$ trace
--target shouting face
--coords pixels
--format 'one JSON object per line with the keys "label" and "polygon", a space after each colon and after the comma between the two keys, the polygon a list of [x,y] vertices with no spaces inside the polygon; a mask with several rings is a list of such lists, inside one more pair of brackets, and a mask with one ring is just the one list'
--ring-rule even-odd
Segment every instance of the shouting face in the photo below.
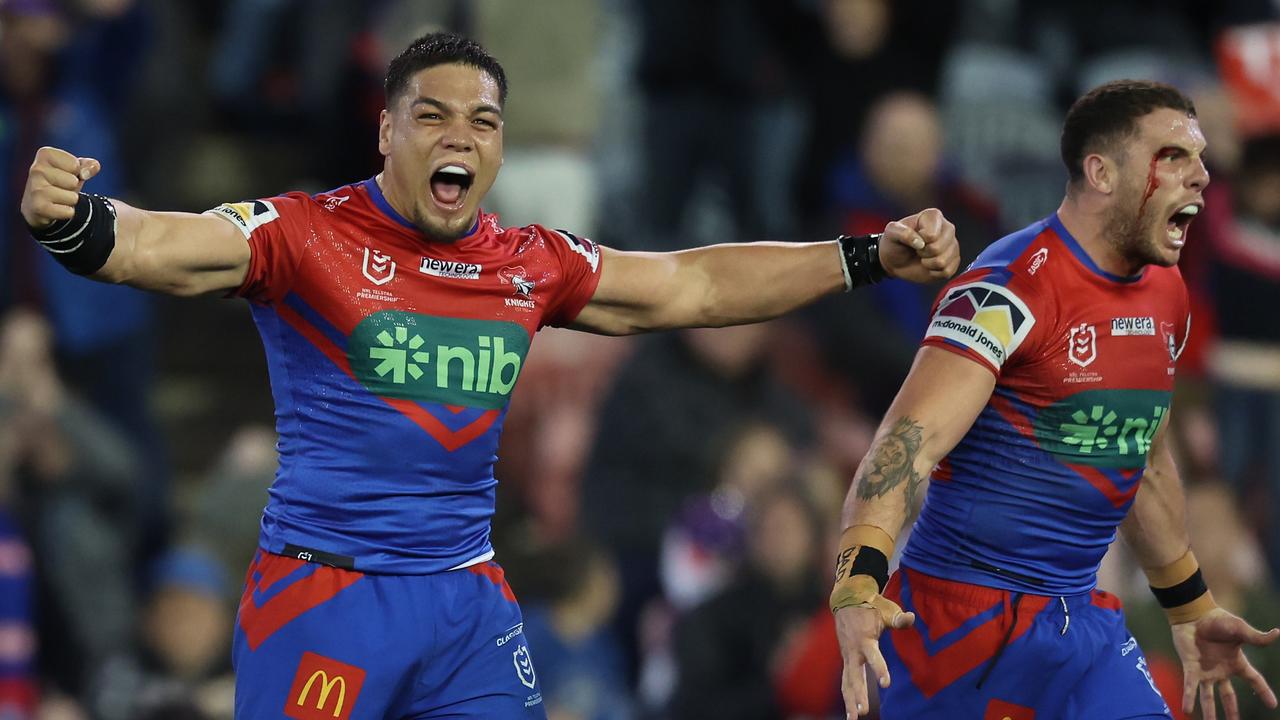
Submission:
{"label": "shouting face", "polygon": [[1210,180],[1202,158],[1205,142],[1196,119],[1174,109],[1159,109],[1138,120],[1138,135],[1124,146],[1122,161],[1119,165],[1117,187],[1106,221],[1106,234],[1113,247],[1127,265],[1135,272],[1145,265],[1171,266],[1177,264],[1191,222],[1203,207],[1202,192]]}
{"label": "shouting face", "polygon": [[388,202],[433,240],[451,242],[465,236],[475,224],[482,199],[491,188],[502,162],[502,122],[499,87],[493,78],[483,70],[462,64],[443,64],[421,70],[412,76],[405,91],[391,101],[380,117],[379,150],[386,160],[380,180]]}

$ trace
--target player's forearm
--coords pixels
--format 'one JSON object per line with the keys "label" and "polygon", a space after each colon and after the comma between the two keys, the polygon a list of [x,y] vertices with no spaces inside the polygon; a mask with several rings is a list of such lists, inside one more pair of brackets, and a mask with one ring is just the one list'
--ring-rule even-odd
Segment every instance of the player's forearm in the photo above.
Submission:
{"label": "player's forearm", "polygon": [[1140,488],[1128,515],[1121,525],[1121,532],[1142,567],[1148,569],[1164,567],[1181,557],[1190,546],[1185,523],[1185,497],[1180,478],[1168,451],[1163,449],[1154,452],[1142,479]]}
{"label": "player's forearm", "polygon": [[907,415],[900,415],[882,424],[867,454],[859,465],[846,497],[842,514],[843,527],[866,525],[877,527],[895,539],[906,520],[914,511],[920,490],[937,460],[926,445],[927,429],[916,419]]}
{"label": "player's forearm", "polygon": [[685,303],[676,306],[681,313],[668,319],[673,327],[716,327],[758,322],[778,317],[829,294],[844,291],[846,287],[839,246],[835,241],[817,243],[763,243],[715,245],[676,253],[691,292]]}

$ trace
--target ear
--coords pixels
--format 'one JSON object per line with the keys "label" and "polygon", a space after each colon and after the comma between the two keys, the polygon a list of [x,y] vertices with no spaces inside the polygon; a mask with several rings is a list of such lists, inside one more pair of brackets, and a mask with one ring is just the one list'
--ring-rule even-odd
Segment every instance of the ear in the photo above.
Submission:
{"label": "ear", "polygon": [[1082,164],[1085,182],[1092,189],[1103,194],[1110,194],[1117,188],[1118,180],[1118,166],[1114,160],[1098,153],[1092,153],[1085,157]]}
{"label": "ear", "polygon": [[381,155],[386,156],[390,154],[391,129],[391,116],[388,110],[383,109],[380,114],[379,120],[378,149]]}

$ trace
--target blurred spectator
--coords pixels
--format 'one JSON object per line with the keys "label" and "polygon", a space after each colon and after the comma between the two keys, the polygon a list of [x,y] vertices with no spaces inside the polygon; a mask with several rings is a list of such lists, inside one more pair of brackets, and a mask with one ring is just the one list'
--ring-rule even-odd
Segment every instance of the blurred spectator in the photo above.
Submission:
{"label": "blurred spectator", "polygon": [[[46,0],[6,0],[0,7],[0,150],[9,196],[20,194],[23,171],[39,145],[54,145],[102,162],[103,171],[94,179],[91,191],[116,197],[128,195],[125,173],[130,165],[119,151],[119,127],[133,89],[134,70],[147,44],[148,18],[144,8],[129,0],[88,0],[61,4]],[[157,547],[165,532],[168,475],[166,453],[148,406],[152,375],[150,300],[141,292],[125,287],[96,283],[66,272],[49,254],[38,251],[13,203],[2,203],[0,217],[0,310],[18,303],[44,308],[53,326],[57,350],[68,383],[120,428],[135,445],[144,470],[137,479],[138,519],[147,541],[139,548]]]}
{"label": "blurred spectator", "polygon": [[494,474],[501,479],[507,492],[499,493],[497,526],[512,520],[508,510],[512,504],[522,505],[536,525],[536,531],[550,543],[568,536],[580,527],[581,474],[597,434],[599,410],[622,359],[634,348],[630,340],[607,338],[562,329],[544,328],[521,371],[521,380],[513,394],[505,425],[501,451]]}
{"label": "blurred spectator", "polygon": [[795,214],[789,189],[796,176],[803,130],[804,70],[816,30],[815,20],[801,0],[706,0],[694,4],[680,0],[645,0],[636,3],[641,45],[636,72],[644,99],[644,122],[640,176],[634,221],[642,230],[632,249],[668,250],[715,241],[773,239],[794,235]]}
{"label": "blurred spectator", "polygon": [[[278,179],[285,184],[301,184],[320,190],[347,182],[353,177],[372,176],[380,165],[373,142],[334,142],[334,138],[373,138],[376,134],[378,114],[383,105],[382,78],[388,58],[381,57],[371,25],[379,11],[394,9],[395,2],[353,3],[336,0],[237,0],[222,5],[219,31],[208,68],[211,91],[224,124],[260,142],[262,151],[281,155],[290,174]],[[312,151],[321,146],[327,150],[321,154]],[[438,8],[446,3],[423,4]]]}
{"label": "blurred spectator", "polygon": [[841,656],[834,634],[834,621],[826,603],[825,542],[827,529],[806,497],[792,490],[781,490],[764,496],[753,509],[747,540],[746,565],[731,584],[682,619],[674,632],[679,681],[671,706],[672,718],[734,718],[738,720],[823,716],[832,714],[840,703]]}
{"label": "blurred spectator", "polygon": [[665,708],[675,688],[678,670],[674,656],[674,626],[680,617],[722,590],[739,572],[745,545],[747,516],[760,498],[774,492],[794,472],[796,452],[781,430],[765,421],[747,419],[733,428],[723,448],[717,483],[709,493],[689,499],[663,532],[660,560],[661,595],[642,610],[640,625],[642,663],[638,692],[645,708]]}
{"label": "blurred spectator", "polygon": [[1280,516],[1280,319],[1270,312],[1258,312],[1259,308],[1280,307],[1280,135],[1249,140],[1243,151],[1235,188],[1235,222],[1215,234],[1210,275],[1219,340],[1209,351],[1208,369],[1215,386],[1222,474],[1240,491],[1247,491],[1254,479],[1260,480],[1272,508],[1266,541],[1273,574],[1280,576]]}
{"label": "blurred spectator", "polygon": [[724,442],[743,418],[768,417],[798,444],[808,435],[808,418],[802,405],[775,379],[766,360],[772,329],[768,324],[732,328],[692,330],[646,338],[621,370],[601,409],[598,438],[588,463],[583,489],[584,524],[618,559],[623,589],[617,629],[634,660],[638,615],[647,602],[659,594],[658,557],[663,530],[686,500],[710,490],[718,480]]}
{"label": "blurred spectator", "polygon": [[[1191,543],[1201,564],[1205,580],[1218,604],[1231,611],[1248,617],[1260,627],[1280,626],[1280,597],[1269,583],[1260,547],[1248,531],[1230,488],[1224,484],[1208,482],[1190,485],[1187,492],[1187,520]],[[1165,614],[1148,591],[1125,600],[1128,625],[1150,662],[1153,675],[1176,718],[1181,719],[1181,673]],[[1272,683],[1280,676],[1280,647],[1251,648],[1248,653],[1255,668]],[[1242,720],[1271,717],[1256,695],[1237,684]]]}
{"label": "blurred spectator", "polygon": [[[34,621],[34,595],[31,553],[12,517],[8,496],[11,470],[9,459],[11,448],[0,447],[0,717],[9,720],[29,720],[34,717],[38,695],[38,683],[35,664],[36,636]],[[0,437],[0,444],[11,445],[12,435]],[[7,413],[4,400],[0,398],[0,416]]]}
{"label": "blurred spectator", "polygon": [[41,317],[27,311],[14,311],[0,323],[0,392],[11,408],[0,427],[0,443],[15,449],[12,459],[17,490],[15,505],[35,554],[39,595],[42,674],[56,687],[75,695],[81,691],[87,674],[113,652],[128,645],[133,623],[133,494],[138,472],[131,445],[67,390],[53,369],[51,329]]}
{"label": "blurred spectator", "polygon": [[622,651],[609,622],[617,605],[619,588],[617,570],[600,548],[580,538],[572,538],[547,549],[536,562],[542,573],[540,595],[524,606],[524,632],[536,658],[536,665],[549,720],[626,720],[633,716]]}
{"label": "blurred spectator", "polygon": [[[937,207],[955,226],[961,249],[961,267],[966,266],[991,242],[1000,237],[995,204],[951,173],[944,162],[942,126],[936,105],[926,96],[913,92],[893,92],[871,105],[856,157],[847,154],[833,170],[829,192],[832,213],[840,218],[841,231],[848,234],[880,233],[888,222],[922,208]],[[924,331],[937,286],[924,288],[893,279],[873,288],[879,311],[893,318],[903,343],[914,347]]]}
{"label": "blurred spectator", "polygon": [[[228,646],[232,617],[225,601],[229,583],[219,563],[207,552],[194,546],[171,551],[156,560],[149,577],[150,593],[143,608],[138,651],[119,653],[104,665],[93,687],[93,709],[96,717],[106,720],[191,717],[231,718],[233,709],[234,682],[230,673],[230,655]],[[179,707],[196,709],[195,715],[181,714]]]}
{"label": "blurred spectator", "polygon": [[803,161],[793,191],[799,199],[800,209],[812,231],[825,231],[826,186],[834,164],[854,152],[871,107],[882,97],[890,92],[911,91],[932,94],[937,86],[940,65],[950,45],[961,5],[957,0],[820,0],[820,27],[815,34],[819,51],[806,73],[809,85],[811,112]]}
{"label": "blurred spectator", "polygon": [[[189,526],[185,532],[195,544],[208,549],[221,566],[224,576],[237,579],[243,576],[258,547],[261,515],[267,501],[267,490],[273,481],[277,467],[276,434],[272,428],[262,425],[246,425],[235,432],[214,469],[201,483],[194,500]],[[239,598],[241,588],[237,585],[228,585],[228,601],[234,604]]]}
{"label": "blurred spectator", "polygon": [[601,99],[598,81],[603,23],[598,0],[543,0],[537,3],[512,3],[507,0],[482,0],[473,3],[475,38],[507,67],[508,81],[514,90],[504,109],[504,159],[500,182],[493,187],[487,202],[507,226],[520,226],[534,222],[570,229],[594,239],[597,235],[596,212],[598,183],[590,154],[598,127]]}
{"label": "blurred spectator", "polygon": [[660,562],[664,598],[679,612],[687,611],[723,587],[736,568],[743,550],[746,514],[760,498],[776,489],[795,469],[795,451],[781,429],[762,421],[746,420],[730,434],[731,438],[723,447],[717,485],[708,493],[690,498],[663,534]]}
{"label": "blurred spectator", "polygon": [[[935,104],[927,97],[911,90],[888,93],[871,105],[856,152],[843,153],[831,162],[825,214],[833,218],[842,234],[880,233],[888,222],[925,207],[937,207],[955,224],[963,268],[990,242],[1000,237],[997,209],[989,200],[949,170],[944,160],[942,125]],[[868,410],[887,407],[895,382],[906,374],[927,321],[938,286],[919,286],[893,279],[846,297],[827,298],[806,312],[818,326],[817,333],[832,369],[856,382]]]}

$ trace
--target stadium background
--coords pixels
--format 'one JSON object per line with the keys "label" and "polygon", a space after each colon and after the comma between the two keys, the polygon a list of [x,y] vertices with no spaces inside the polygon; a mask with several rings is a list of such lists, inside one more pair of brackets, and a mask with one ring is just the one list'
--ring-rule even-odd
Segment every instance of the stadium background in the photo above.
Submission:
{"label": "stadium background", "polygon": [[[230,718],[229,629],[274,463],[271,403],[260,344],[244,303],[213,298],[174,300],[88,283],[60,272],[26,237],[16,205],[34,149],[47,143],[104,161],[90,188],[151,209],[195,210],[297,188],[317,192],[376,173],[375,131],[385,62],[423,30],[451,27],[480,39],[505,65],[513,87],[506,111],[506,163],[487,206],[512,224],[540,221],[624,249],[671,249],[727,240],[816,239],[872,230],[918,207],[939,206],[956,224],[966,264],[986,243],[1055,209],[1065,177],[1056,148],[1062,114],[1072,98],[1099,82],[1124,75],[1168,80],[1194,96],[1209,143],[1209,209],[1194,225],[1182,265],[1196,304],[1192,340],[1180,366],[1175,433],[1197,551],[1218,600],[1263,628],[1280,623],[1280,162],[1280,3],[1116,0],[372,0],[0,0],[0,312],[0,718]],[[520,598],[552,719],[838,717],[838,654],[825,601],[830,553],[844,489],[911,358],[934,291],[891,283],[834,299],[767,326],[613,340],[544,330],[514,397],[499,465],[498,553]],[[1105,562],[1101,585],[1122,595],[1160,687],[1176,699],[1179,672],[1161,616],[1121,546]],[[1280,684],[1280,650],[1253,656],[1273,685]]]}

